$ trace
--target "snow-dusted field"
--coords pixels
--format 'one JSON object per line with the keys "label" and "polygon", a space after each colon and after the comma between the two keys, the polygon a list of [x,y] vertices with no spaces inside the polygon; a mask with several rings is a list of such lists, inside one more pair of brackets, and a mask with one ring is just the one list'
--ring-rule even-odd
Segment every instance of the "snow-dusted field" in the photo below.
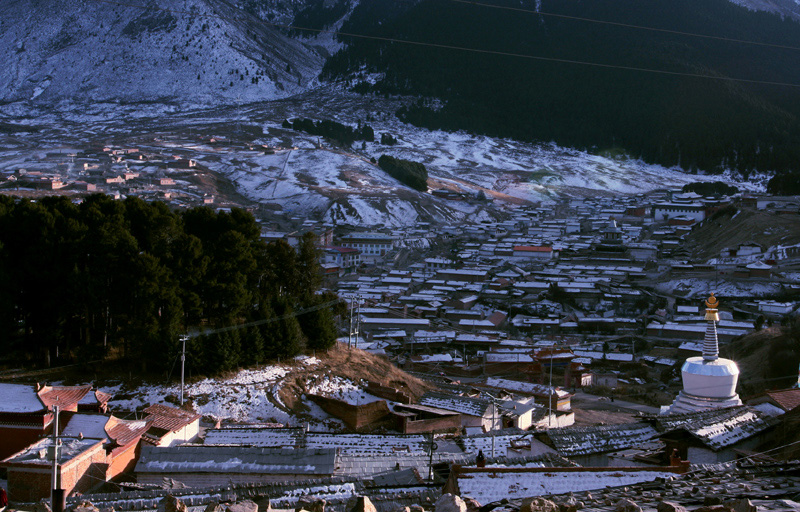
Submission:
{"label": "snow-dusted field", "polygon": [[[608,158],[547,143],[532,143],[453,132],[433,131],[400,122],[393,113],[409,99],[360,96],[329,84],[291,98],[232,106],[175,105],[171,104],[62,103],[49,105],[14,103],[4,106],[0,121],[38,126],[38,132],[19,134],[0,144],[0,171],[11,171],[22,167],[37,169],[37,160],[47,153],[80,148],[100,142],[138,147],[144,151],[179,155],[191,159],[230,183],[245,200],[270,205],[289,215],[355,225],[404,227],[423,222],[458,224],[500,219],[516,206],[566,197],[631,194],[681,186],[692,181],[724,179],[746,189],[764,188],[762,184],[736,182],[731,176],[713,177],[693,175],[627,158]],[[353,126],[369,123],[379,140],[382,133],[392,134],[399,143],[389,146],[374,142],[355,142],[351,148],[337,148],[323,138],[281,127],[284,118],[330,119]],[[493,201],[454,201],[409,189],[370,161],[384,154],[420,162],[427,167],[430,189],[444,188],[459,191],[472,198],[480,190]],[[255,131],[254,148],[250,151],[236,140]],[[198,140],[199,134],[233,142],[210,145]],[[267,155],[258,145],[283,148]]]}
{"label": "snow-dusted field", "polygon": [[[185,398],[196,412],[215,421],[242,423],[279,423],[290,426],[298,426],[309,422],[316,431],[340,430],[343,424],[323,411],[320,407],[303,395],[301,399],[303,412],[301,416],[291,413],[281,401],[278,394],[285,377],[294,371],[312,369],[319,366],[320,359],[301,356],[291,365],[272,365],[254,369],[241,370],[233,376],[223,379],[207,379],[185,386]],[[121,384],[100,387],[115,397],[108,404],[113,411],[135,411],[152,404],[173,402],[181,394],[179,385],[144,384],[131,387]],[[307,392],[337,399],[355,405],[370,403],[381,399],[366,392],[353,382],[326,372],[306,382]]]}
{"label": "snow-dusted field", "polygon": [[[275,397],[282,378],[292,370],[292,365],[274,365],[256,369],[242,370],[229,379],[207,379],[185,386],[185,399],[191,403],[194,410],[203,415],[218,420],[251,423],[274,423],[295,424],[295,418],[280,407]],[[156,403],[167,403],[167,397],[180,397],[180,385],[142,385],[130,388],[122,384],[118,384],[100,389],[115,396],[109,404],[112,410],[132,411]],[[320,361],[314,358],[302,358],[297,363],[306,367],[315,367]]]}

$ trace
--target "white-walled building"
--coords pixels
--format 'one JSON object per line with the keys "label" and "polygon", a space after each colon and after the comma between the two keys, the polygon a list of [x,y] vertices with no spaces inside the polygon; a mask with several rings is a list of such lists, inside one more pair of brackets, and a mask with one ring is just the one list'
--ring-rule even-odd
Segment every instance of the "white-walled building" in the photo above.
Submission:
{"label": "white-walled building", "polygon": [[368,259],[373,260],[381,259],[393,248],[394,240],[390,235],[379,233],[352,233],[341,238],[341,247],[356,249],[360,251],[362,260]]}

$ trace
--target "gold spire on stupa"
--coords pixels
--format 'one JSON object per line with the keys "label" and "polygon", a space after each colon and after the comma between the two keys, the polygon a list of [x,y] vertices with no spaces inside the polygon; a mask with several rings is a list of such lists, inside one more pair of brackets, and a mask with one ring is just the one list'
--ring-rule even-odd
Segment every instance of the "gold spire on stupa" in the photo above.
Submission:
{"label": "gold spire on stupa", "polygon": [[705,302],[707,309],[706,308],[705,320],[719,321],[719,316],[718,312],[719,300],[715,297],[714,292],[711,292],[710,297]]}

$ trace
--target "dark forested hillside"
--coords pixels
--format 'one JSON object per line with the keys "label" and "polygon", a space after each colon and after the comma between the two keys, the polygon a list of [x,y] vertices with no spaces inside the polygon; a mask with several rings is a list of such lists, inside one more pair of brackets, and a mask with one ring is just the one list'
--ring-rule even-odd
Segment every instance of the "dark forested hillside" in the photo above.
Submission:
{"label": "dark forested hillside", "polygon": [[[253,216],[241,210],[217,213],[205,207],[175,213],[160,202],[147,203],[136,198],[118,202],[103,195],[93,195],[77,205],[65,197],[44,198],[37,202],[0,196],[0,350],[42,365],[100,359],[113,354],[141,363],[149,370],[168,369],[178,352],[178,335],[194,329],[222,332],[192,339],[190,364],[195,372],[211,374],[270,358],[293,356],[305,348],[329,347],[337,336],[330,306],[320,308],[334,298],[315,294],[321,282],[313,234],[304,238],[297,251],[284,242],[265,244]],[[224,329],[246,323],[254,324],[246,329]],[[296,316],[300,310],[312,310]]]}
{"label": "dark forested hillside", "polygon": [[[407,93],[446,100],[443,108],[431,109],[424,100],[397,113],[403,119],[422,126],[533,140],[544,140],[592,151],[619,150],[651,162],[713,172],[729,166],[743,171],[800,168],[800,87],[722,80],[726,77],[800,85],[800,50],[697,37],[527,13],[447,0],[423,0],[419,2],[364,2],[353,12],[341,31],[437,44],[615,66],[661,70],[667,74],[403,44],[341,36],[350,46],[330,58],[322,75],[332,79],[357,76],[364,71],[386,73],[376,84],[361,83],[355,90],[382,93]],[[544,12],[800,48],[800,23],[771,14],[749,11],[723,0],[600,0],[561,2],[544,0],[540,9]],[[493,0],[493,4],[519,8],[520,2]],[[535,9],[534,2],[522,2],[521,9]],[[709,75],[721,79],[703,78],[689,75]]]}

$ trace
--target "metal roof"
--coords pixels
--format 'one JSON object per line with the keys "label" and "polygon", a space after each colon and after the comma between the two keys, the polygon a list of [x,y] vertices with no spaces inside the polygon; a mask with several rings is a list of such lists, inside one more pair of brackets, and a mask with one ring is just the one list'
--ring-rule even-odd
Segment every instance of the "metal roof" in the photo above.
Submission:
{"label": "metal roof", "polygon": [[278,449],[232,446],[213,446],[189,445],[170,447],[154,447],[143,444],[141,455],[135,469],[135,473],[213,473],[286,474],[316,476],[333,474],[336,460],[336,451],[332,449]]}

